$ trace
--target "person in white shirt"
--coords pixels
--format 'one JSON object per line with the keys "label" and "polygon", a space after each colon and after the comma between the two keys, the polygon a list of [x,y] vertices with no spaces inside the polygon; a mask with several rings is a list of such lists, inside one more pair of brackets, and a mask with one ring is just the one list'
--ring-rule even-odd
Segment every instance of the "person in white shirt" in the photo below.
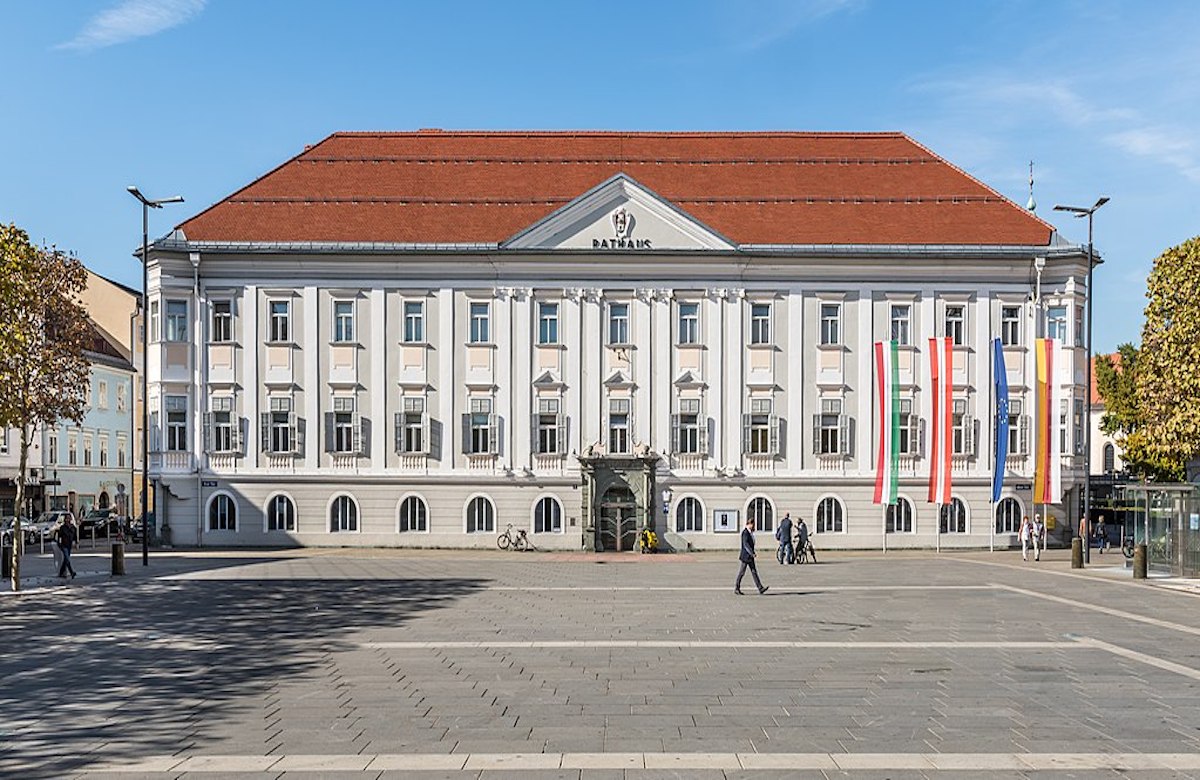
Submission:
{"label": "person in white shirt", "polygon": [[1032,536],[1032,524],[1026,514],[1022,519],[1019,529],[1019,537],[1021,544],[1023,560],[1028,561],[1028,550],[1029,542]]}
{"label": "person in white shirt", "polygon": [[1043,521],[1040,516],[1035,514],[1032,530],[1033,544],[1035,555],[1035,561],[1039,561],[1041,553],[1045,548],[1046,529]]}

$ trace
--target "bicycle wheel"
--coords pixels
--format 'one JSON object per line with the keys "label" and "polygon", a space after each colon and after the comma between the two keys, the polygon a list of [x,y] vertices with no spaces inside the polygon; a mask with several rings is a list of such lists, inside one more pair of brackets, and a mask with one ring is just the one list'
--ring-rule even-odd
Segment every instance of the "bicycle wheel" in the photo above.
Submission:
{"label": "bicycle wheel", "polygon": [[785,554],[784,547],[782,544],[777,547],[777,553],[776,555],[778,563],[782,565],[785,563]]}
{"label": "bicycle wheel", "polygon": [[504,550],[508,549],[512,541],[507,532],[500,534],[497,538],[497,544],[500,550]]}
{"label": "bicycle wheel", "polygon": [[810,541],[807,546],[807,555],[811,558],[811,562],[815,564],[817,560],[815,549]]}
{"label": "bicycle wheel", "polygon": [[1132,559],[1134,556],[1134,545],[1132,539],[1126,539],[1122,544],[1122,553],[1126,559]]}
{"label": "bicycle wheel", "polygon": [[519,552],[527,551],[529,545],[527,537],[523,534],[519,534],[516,538],[514,544],[514,549]]}

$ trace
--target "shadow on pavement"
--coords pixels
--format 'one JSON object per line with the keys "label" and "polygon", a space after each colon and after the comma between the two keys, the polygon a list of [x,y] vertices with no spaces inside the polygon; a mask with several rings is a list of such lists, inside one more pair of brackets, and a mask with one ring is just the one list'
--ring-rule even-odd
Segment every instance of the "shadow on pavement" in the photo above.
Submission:
{"label": "shadow on pavement", "polygon": [[[130,587],[54,591],[55,598],[24,599],[0,604],[5,620],[0,658],[0,777],[58,776],[97,761],[118,761],[205,747],[206,733],[220,724],[223,714],[248,706],[276,683],[324,664],[323,654],[352,646],[346,635],[361,629],[401,625],[423,613],[442,608],[488,584],[484,579],[396,580],[349,580],[329,581],[141,581]],[[263,753],[269,735],[263,730]]]}

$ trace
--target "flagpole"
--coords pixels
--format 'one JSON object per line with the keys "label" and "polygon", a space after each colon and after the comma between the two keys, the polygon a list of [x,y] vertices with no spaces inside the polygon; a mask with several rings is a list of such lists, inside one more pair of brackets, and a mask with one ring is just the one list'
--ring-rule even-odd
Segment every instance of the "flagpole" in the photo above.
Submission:
{"label": "flagpole", "polygon": [[941,532],[940,528],[941,524],[941,502],[935,502],[935,515],[937,523],[936,529],[937,529],[935,552],[940,553],[940,544]]}

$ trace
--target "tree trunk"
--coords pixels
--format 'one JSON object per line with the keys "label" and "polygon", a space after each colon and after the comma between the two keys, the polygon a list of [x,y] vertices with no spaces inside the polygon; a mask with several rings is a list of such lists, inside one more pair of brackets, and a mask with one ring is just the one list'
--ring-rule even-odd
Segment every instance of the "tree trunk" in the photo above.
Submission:
{"label": "tree trunk", "polygon": [[20,564],[22,559],[24,534],[21,525],[26,497],[26,473],[28,457],[29,441],[28,425],[22,424],[21,431],[20,454],[15,503],[15,517],[13,529],[13,557],[11,571],[11,588],[14,593],[21,590],[20,575]]}

